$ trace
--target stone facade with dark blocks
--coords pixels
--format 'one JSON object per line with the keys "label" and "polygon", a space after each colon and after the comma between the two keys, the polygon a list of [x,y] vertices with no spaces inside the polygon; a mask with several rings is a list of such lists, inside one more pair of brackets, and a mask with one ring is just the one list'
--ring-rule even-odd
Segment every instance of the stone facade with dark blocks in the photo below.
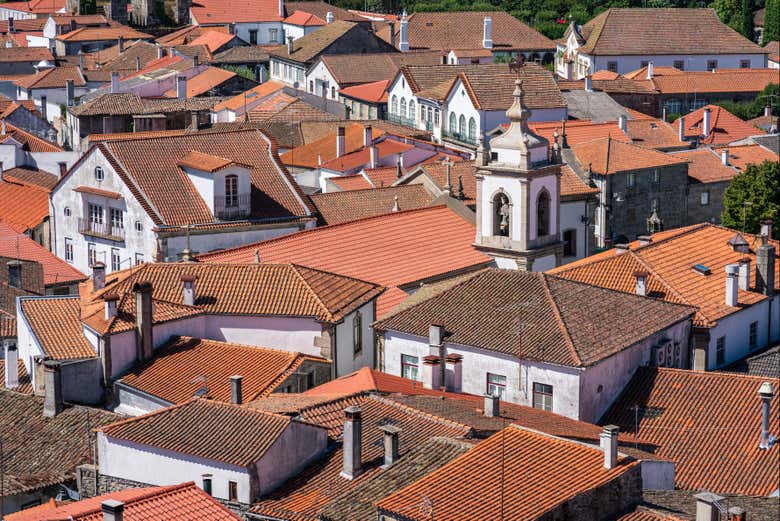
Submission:
{"label": "stone facade with dark blocks", "polygon": [[704,222],[710,222],[718,224],[721,222],[721,216],[724,208],[723,201],[723,197],[726,189],[729,185],[729,181],[725,181],[708,183],[701,183],[691,178],[688,188],[687,201],[687,215],[685,224],[696,224]]}

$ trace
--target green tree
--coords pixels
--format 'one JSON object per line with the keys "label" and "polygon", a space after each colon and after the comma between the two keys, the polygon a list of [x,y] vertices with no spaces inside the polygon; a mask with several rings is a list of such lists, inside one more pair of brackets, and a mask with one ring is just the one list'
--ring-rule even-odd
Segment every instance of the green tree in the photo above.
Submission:
{"label": "green tree", "polygon": [[[744,222],[744,231],[750,233],[759,233],[761,220],[771,219],[775,222],[780,222],[780,163],[773,161],[766,161],[758,165],[752,164],[732,179],[724,194],[723,200],[724,208],[722,215],[722,225],[735,229],[742,230]],[[780,238],[780,226],[774,226],[773,231],[774,238]],[[745,202],[752,203],[745,206]]]}
{"label": "green tree", "polygon": [[765,45],[772,41],[780,40],[780,0],[766,0],[765,7],[766,10],[762,38],[762,44]]}
{"label": "green tree", "polygon": [[741,3],[738,19],[734,21],[737,26],[735,29],[748,39],[753,40],[753,15],[753,2],[750,0],[742,0]]}

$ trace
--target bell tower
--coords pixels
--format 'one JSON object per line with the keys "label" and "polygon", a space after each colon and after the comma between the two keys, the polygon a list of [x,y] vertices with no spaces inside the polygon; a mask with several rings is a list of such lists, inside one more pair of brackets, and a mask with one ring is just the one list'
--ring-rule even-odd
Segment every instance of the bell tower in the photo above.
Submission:
{"label": "bell tower", "polygon": [[490,140],[489,147],[480,146],[477,161],[477,207],[475,247],[493,257],[499,268],[529,271],[545,271],[560,264],[563,248],[560,238],[560,181],[561,169],[557,154],[548,155],[548,141],[530,131],[527,124],[530,112],[524,105],[523,83],[520,78],[523,68],[522,62],[513,61],[510,67],[517,72],[513,103],[506,113],[511,125],[506,132]]}

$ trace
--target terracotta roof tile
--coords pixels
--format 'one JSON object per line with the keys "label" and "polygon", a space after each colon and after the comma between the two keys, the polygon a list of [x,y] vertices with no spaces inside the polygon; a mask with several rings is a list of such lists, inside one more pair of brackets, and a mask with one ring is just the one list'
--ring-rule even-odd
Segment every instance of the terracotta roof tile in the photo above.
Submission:
{"label": "terracotta roof tile", "polygon": [[300,99],[296,98],[281,91],[273,94],[256,107],[249,112],[249,120],[252,122],[262,122],[267,123],[280,122],[335,121],[339,119],[337,117],[310,104]]}
{"label": "terracotta roof tile", "polygon": [[34,336],[39,343],[46,356],[56,360],[69,360],[91,358],[97,356],[96,350],[85,338],[81,327],[79,301],[78,297],[24,297],[20,302],[20,308]]}
{"label": "terracotta roof tile", "polygon": [[745,373],[755,376],[762,376],[766,378],[774,378],[780,375],[780,345],[777,345],[762,352],[752,355],[726,367],[724,370]]}
{"label": "terracotta roof tile", "polygon": [[684,94],[694,92],[698,94],[713,93],[757,93],[762,91],[767,85],[778,82],[778,74],[776,69],[719,69],[714,72],[685,71],[677,75],[666,75],[656,76],[654,71],[652,82],[655,89],[662,94]]}
{"label": "terracotta roof tile", "polygon": [[322,63],[341,87],[385,80],[391,80],[395,75],[400,67],[404,65],[438,65],[442,63],[442,51],[418,51],[405,53],[346,54],[342,55],[323,55],[320,59]]}
{"label": "terracotta roof tile", "polygon": [[123,440],[243,467],[254,464],[261,458],[293,420],[287,417],[263,412],[231,404],[223,403],[201,398],[196,398],[185,402],[144,415],[104,426],[98,430],[108,437]]}
{"label": "terracotta roof tile", "polygon": [[24,151],[35,152],[62,152],[65,150],[56,144],[41,138],[34,134],[5,121],[6,130],[6,134],[0,134],[0,142],[4,142],[10,138],[12,138],[21,144]]}
{"label": "terracotta roof tile", "polygon": [[[209,398],[223,402],[230,402],[230,376],[235,375],[243,376],[242,387],[244,400],[248,401],[269,395],[307,359],[317,360],[327,364],[326,360],[294,352],[186,337],[174,337],[163,346],[155,350],[154,359],[143,366],[134,368],[118,382],[174,404],[183,402],[193,397],[200,387],[207,385]],[[206,377],[206,385],[197,377]]]}
{"label": "terracotta roof tile", "polygon": [[214,106],[213,111],[218,112],[222,110],[236,110],[242,108],[246,104],[252,103],[258,99],[262,99],[280,90],[284,87],[283,83],[276,81],[270,80],[236,96]]}
{"label": "terracotta roof tile", "polygon": [[[452,519],[491,520],[503,517],[510,519],[535,519],[581,494],[601,487],[639,466],[640,462],[623,457],[619,458],[618,465],[609,470],[603,467],[604,454],[598,447],[589,446],[516,427],[510,426],[438,470],[381,500],[377,504],[378,511],[412,520],[428,519],[428,513],[419,507],[421,497],[426,497],[435,506],[437,519]],[[575,483],[571,478],[572,474],[579,476]],[[544,487],[536,486],[542,482],[546,483]]]}
{"label": "terracotta roof tile", "polygon": [[177,164],[180,166],[207,172],[212,173],[233,165],[239,165],[248,168],[248,166],[229,159],[223,158],[215,155],[207,154],[193,150],[186,154]]}
{"label": "terracotta roof tile", "polygon": [[690,143],[678,140],[678,131],[669,124],[660,120],[656,120],[652,119],[634,119],[626,121],[627,133],[633,143],[649,148],[672,150],[673,149],[682,149],[690,147]]}
{"label": "terracotta roof tile", "polygon": [[594,173],[605,175],[628,171],[673,165],[687,162],[685,159],[663,153],[652,149],[607,138],[603,138],[571,146],[579,164],[586,168],[591,165]]}
{"label": "terracotta roof tile", "polygon": [[371,103],[378,103],[387,102],[387,87],[390,80],[379,81],[361,84],[341,89],[339,93],[341,97],[347,97]]}
{"label": "terracotta roof tile", "polygon": [[[724,373],[705,372],[648,367],[640,367],[630,382],[601,422],[615,424],[632,433],[636,428],[634,406],[639,406],[638,436],[659,445],[658,453],[676,461],[676,487],[691,490],[705,489],[717,493],[732,493],[756,496],[766,496],[777,490],[780,479],[780,469],[777,465],[780,443],[767,450],[759,449],[761,426],[761,413],[758,389],[767,378]],[[779,425],[780,400],[776,392],[771,402],[770,425]],[[780,381],[776,377],[772,382],[776,390]]]}
{"label": "terracotta roof tile", "polygon": [[321,26],[326,25],[326,21],[313,14],[307,13],[301,10],[297,10],[291,15],[284,19],[284,23],[294,25],[305,27],[314,26]]}
{"label": "terracotta roof tile", "polygon": [[28,166],[20,166],[3,171],[3,179],[22,184],[26,184],[38,186],[45,189],[50,190],[56,185],[59,179],[57,175]]}
{"label": "terracotta roof tile", "polygon": [[[451,342],[481,348],[519,358],[576,367],[587,367],[616,354],[662,329],[691,317],[695,310],[686,306],[674,306],[654,300],[607,290],[546,275],[495,269],[489,269],[441,293],[379,321],[374,328],[380,331],[395,331],[427,337],[429,324],[439,322],[445,325]],[[522,318],[517,317],[518,310],[522,310]]]}
{"label": "terracotta roof tile", "polygon": [[[213,89],[218,87],[236,76],[236,73],[217,67],[208,67],[207,69],[192,77],[186,81],[186,97],[191,98],[207,94]],[[164,93],[165,96],[172,97],[176,97],[177,93],[176,89],[170,89]]]}
{"label": "terracotta roof tile", "polygon": [[283,19],[278,10],[279,3],[273,0],[199,0],[190,7],[194,23],[201,25],[228,24],[233,23],[264,22],[279,22]]}
{"label": "terracotta roof tile", "polygon": [[213,57],[214,63],[224,64],[267,63],[270,58],[270,52],[278,50],[282,45],[255,45],[253,46],[236,46],[220,52]]}
{"label": "terracotta roof tile", "polygon": [[291,416],[299,416],[306,421],[326,428],[330,437],[337,438],[342,435],[344,423],[344,409],[349,406],[360,406],[367,398],[367,393],[360,393],[332,395],[318,395],[275,393],[267,397],[259,399],[247,404],[247,407],[268,412],[275,412]]}
{"label": "terracotta roof tile", "polygon": [[[356,174],[341,176],[337,176],[329,179],[328,182],[333,184],[343,191],[369,189],[374,187],[368,179],[361,173]],[[396,180],[394,176],[392,180]]]}
{"label": "terracotta roof tile", "polygon": [[72,521],[103,521],[101,503],[109,499],[120,501],[124,504],[123,518],[129,521],[237,521],[241,519],[197,486],[192,481],[180,484],[161,487],[132,488],[85,499],[78,501],[52,504],[48,503],[6,516],[7,521],[61,521],[65,519]]}
{"label": "terracotta roof tile", "polygon": [[133,93],[105,93],[68,109],[76,117],[89,116],[134,115],[167,113],[176,112],[209,110],[223,99],[216,97],[201,97],[180,99],[176,98],[143,98]]}
{"label": "terracotta roof tile", "polygon": [[768,58],[773,61],[780,62],[780,41],[775,40],[765,45],[764,50],[769,54]]}
{"label": "terracotta roof tile", "polygon": [[319,29],[297,39],[293,41],[293,52],[289,54],[287,46],[282,47],[275,51],[270,52],[272,56],[301,63],[309,63],[328,47],[348,32],[355,28],[357,24],[346,21],[337,20],[332,23],[324,26]]}
{"label": "terracotta roof tile", "polygon": [[676,153],[673,156],[684,158],[689,162],[688,167],[688,177],[702,183],[724,182],[731,179],[739,173],[736,169],[731,166],[723,165],[719,154],[711,149],[705,148]]}
{"label": "terracotta roof tile", "polygon": [[[202,262],[231,262],[252,263],[257,249],[263,262],[296,262],[374,282],[388,288],[421,282],[433,278],[443,278],[454,272],[473,269],[491,262],[489,257],[471,247],[474,236],[474,225],[443,205],[417,210],[405,211],[319,228],[237,248],[199,256]],[[406,296],[402,290],[393,298],[384,293],[377,302],[377,316],[381,316]]]}
{"label": "terracotta roof tile", "polygon": [[561,198],[574,199],[581,198],[584,196],[592,196],[600,191],[596,188],[588,185],[580,179],[574,171],[567,165],[562,165],[561,169],[560,188],[560,194]]}
{"label": "terracotta roof tile", "polygon": [[[494,65],[478,65],[467,67],[457,74],[476,109],[485,111],[506,110],[511,106],[514,99],[512,94],[513,90],[508,88],[518,75],[503,64]],[[552,75],[545,67],[534,63],[527,63],[518,74],[523,81],[523,100],[526,107],[533,109],[565,108],[567,103]],[[417,96],[426,97],[424,92]],[[445,94],[450,95],[451,90]]]}
{"label": "terracotta roof tile", "polygon": [[[0,183],[0,221],[9,225],[16,231],[22,233],[34,228],[40,224],[49,214],[48,200],[50,191],[35,185],[3,179]],[[19,201],[25,201],[25,204],[18,204]]]}
{"label": "terracotta roof tile", "polygon": [[229,23],[222,25],[209,25],[205,26],[197,25],[189,25],[180,29],[164,35],[156,39],[156,43],[165,46],[185,45],[194,39],[207,32],[214,31],[229,33]]}
{"label": "terracotta roof tile", "polygon": [[317,194],[310,196],[313,204],[324,222],[331,225],[383,214],[391,213],[397,200],[399,209],[406,210],[421,208],[428,206],[433,198],[422,185],[403,186],[339,192],[333,192]]}
{"label": "terracotta roof tile", "polygon": [[[643,490],[643,500],[637,508],[657,512],[659,516],[652,520],[681,521],[695,521],[696,517],[697,503],[696,496],[702,491],[698,490],[673,490],[657,491]],[[737,507],[748,513],[750,521],[776,521],[780,507],[780,499],[776,497],[757,497],[735,494],[718,494],[724,497],[718,504],[722,510]]]}
{"label": "terracotta roof tile", "polygon": [[[451,193],[456,196],[460,181],[463,188],[463,201],[466,205],[475,203],[476,195],[476,168],[473,161],[459,161],[453,163],[450,168],[450,175]],[[423,165],[413,171],[408,175],[403,177],[397,184],[410,183],[420,175],[426,174],[435,184],[439,189],[444,190],[447,184],[447,165],[442,162],[436,162]]]}
{"label": "terracotta roof tile", "polygon": [[50,50],[45,47],[4,47],[0,49],[0,63],[27,62],[35,62],[35,64],[41,61],[48,61],[53,62],[54,58]]}
{"label": "terracotta roof tile", "polygon": [[205,45],[210,52],[214,53],[222,47],[232,41],[237,36],[220,31],[206,31],[199,36],[188,43],[188,45]]}
{"label": "terracotta roof tile", "polygon": [[[320,166],[324,169],[339,172],[344,172],[355,171],[355,169],[361,169],[370,164],[370,149],[364,147],[349,153],[347,153],[339,157],[335,157],[327,161],[323,161]],[[415,149],[415,144],[409,143],[394,139],[385,139],[378,142],[375,141],[375,146],[377,153],[377,157],[381,160],[388,157],[392,159],[397,156]]]}
{"label": "terracotta roof tile", "polygon": [[[700,144],[723,144],[743,139],[750,136],[761,134],[765,134],[765,132],[742,120],[721,107],[714,105],[708,105],[684,116],[686,137],[699,138]],[[704,113],[708,108],[711,112],[711,128],[708,136],[703,138],[703,125]],[[679,120],[674,123],[679,126]]]}
{"label": "terracotta roof tile", "polygon": [[[19,385],[14,388],[9,388],[5,387],[5,380],[0,381],[0,386],[11,391],[27,395],[33,395],[33,388],[30,376],[26,369],[23,361],[19,358],[18,363],[18,370],[17,370]],[[4,374],[5,368],[5,360],[0,360],[0,373]],[[0,309],[0,322],[3,318],[3,313]],[[3,337],[2,333],[0,333],[0,337]],[[14,336],[16,334],[14,330]]]}
{"label": "terracotta roof tile", "polygon": [[43,270],[44,284],[49,285],[78,282],[86,279],[85,275],[69,264],[44,248],[28,237],[16,231],[8,224],[0,222],[0,256],[3,256],[37,262],[41,264]]}
{"label": "terracotta roof tile", "polygon": [[327,18],[327,13],[330,12],[333,14],[334,20],[343,20],[357,22],[365,21],[363,18],[328,2],[317,0],[306,0],[300,1],[285,2],[285,8],[288,16],[300,11],[312,14],[324,20]]}
{"label": "terracotta roof tile", "polygon": [[[316,168],[321,162],[326,163],[336,158],[336,148],[337,134],[333,132],[316,141],[308,143],[282,154],[280,158],[286,165]],[[344,154],[346,155],[363,149],[364,137],[364,125],[357,123],[345,125],[345,139]],[[374,141],[385,134],[384,130],[372,128],[372,137]]]}
{"label": "terracotta roof tile", "polygon": [[608,137],[616,141],[630,142],[630,138],[625,133],[621,131],[616,122],[594,123],[589,120],[570,120],[565,122],[565,130],[563,123],[558,121],[554,122],[529,122],[528,127],[535,133],[540,136],[545,138],[550,144],[554,143],[554,134],[556,131],[559,135],[559,143],[561,143],[562,135],[565,131],[568,144],[570,147],[578,144]]}
{"label": "terracotta roof tile", "polygon": [[[16,317],[15,313],[8,312],[0,308],[0,338],[15,338],[17,334],[17,330]],[[6,287],[0,287],[0,291],[6,290]],[[0,294],[0,298],[6,298],[1,293]]]}
{"label": "terracotta roof tile", "polygon": [[144,40],[153,38],[150,34],[144,33],[123,25],[118,25],[109,27],[83,27],[67,33],[57,36],[57,40],[69,42],[85,42],[94,41],[117,40],[121,35],[126,40]]}
{"label": "terracotta roof tile", "polygon": [[729,164],[733,165],[738,171],[743,171],[751,164],[760,164],[766,161],[778,161],[780,158],[777,154],[766,148],[760,145],[742,145],[738,146],[722,146],[714,149],[719,155],[724,150],[728,150],[728,156]]}

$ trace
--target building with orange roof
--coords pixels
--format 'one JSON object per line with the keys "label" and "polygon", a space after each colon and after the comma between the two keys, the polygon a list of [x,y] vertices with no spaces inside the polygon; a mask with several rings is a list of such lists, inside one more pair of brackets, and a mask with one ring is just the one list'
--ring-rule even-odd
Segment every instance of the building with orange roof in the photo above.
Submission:
{"label": "building with orange roof", "polygon": [[[234,72],[217,67],[213,67],[209,66],[186,80],[186,98],[191,98],[201,96],[207,96],[214,97],[228,95],[232,96],[244,91],[248,88],[252,88],[256,82],[238,75]],[[182,93],[178,87],[163,92],[163,96],[174,98],[180,97]]]}
{"label": "building with orange roof", "polygon": [[752,136],[765,134],[765,132],[742,120],[721,107],[714,105],[708,105],[676,119],[674,126],[683,125],[685,138],[699,145],[722,145],[741,140]]}
{"label": "building with orange roof", "polygon": [[115,45],[120,38],[126,41],[135,40],[144,40],[151,41],[153,36],[124,25],[117,25],[108,27],[81,27],[56,37],[54,49],[57,57],[76,55],[81,51],[86,52],[91,52]]}
{"label": "building with orange roof", "polygon": [[282,83],[274,81],[268,81],[237,95],[214,106],[212,110],[212,122],[230,122],[235,121],[246,114],[269,97],[282,89],[284,85]]}
{"label": "building with orange roof", "polygon": [[[39,242],[48,244],[46,237],[49,232],[49,209],[48,204],[49,190],[33,184],[0,177],[0,221],[9,226],[17,233],[28,233]],[[25,201],[25,204],[19,204],[19,201]]]}
{"label": "building with orange roof", "polygon": [[388,98],[387,91],[389,80],[381,80],[379,81],[362,84],[344,88],[340,90],[340,98],[349,110],[349,119],[382,119],[386,112]]}
{"label": "building with orange roof", "polygon": [[76,521],[102,521],[107,513],[116,516],[121,514],[121,519],[128,521],[198,521],[207,518],[214,521],[238,521],[240,518],[191,481],[183,483],[161,487],[130,488],[72,502],[59,501],[52,499],[46,503],[5,516],[8,521],[58,521],[65,519]]}
{"label": "building with orange roof", "polygon": [[[693,341],[689,358],[691,367],[701,370],[711,370],[723,367],[757,350],[780,341],[780,302],[779,285],[776,274],[780,268],[780,260],[776,257],[777,241],[769,239],[765,244],[760,237],[710,224],[699,224],[654,234],[617,249],[612,249],[552,270],[551,274],[573,280],[629,293],[643,293],[653,298],[695,306]],[[664,353],[659,353],[658,366],[668,365],[669,357]],[[763,232],[771,237],[771,224],[766,224]]]}
{"label": "building with orange roof", "polygon": [[235,46],[244,45],[235,34],[226,33],[218,30],[213,31],[209,30],[189,42],[188,45],[204,45],[210,53],[215,54],[219,53]]}

